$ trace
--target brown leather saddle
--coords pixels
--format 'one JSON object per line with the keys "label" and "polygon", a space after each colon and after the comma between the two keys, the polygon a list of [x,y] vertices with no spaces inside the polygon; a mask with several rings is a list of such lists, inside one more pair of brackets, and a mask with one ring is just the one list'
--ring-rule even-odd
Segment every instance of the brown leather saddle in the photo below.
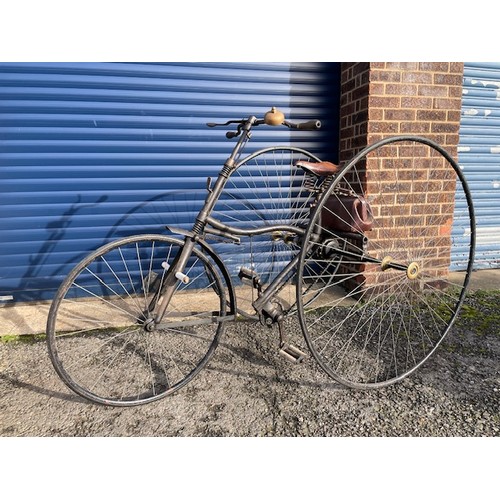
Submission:
{"label": "brown leather saddle", "polygon": [[[352,192],[342,192],[340,191],[333,194],[325,203],[322,210],[322,222],[325,228],[336,231],[361,233],[371,230],[374,221],[370,205],[362,196]],[[324,177],[336,174],[339,170],[339,166],[330,162],[324,161],[319,162],[297,161],[296,166],[318,177]]]}
{"label": "brown leather saddle", "polygon": [[326,161],[315,162],[303,161],[297,161],[296,166],[301,168],[319,177],[334,175],[339,170],[339,166],[330,162]]}

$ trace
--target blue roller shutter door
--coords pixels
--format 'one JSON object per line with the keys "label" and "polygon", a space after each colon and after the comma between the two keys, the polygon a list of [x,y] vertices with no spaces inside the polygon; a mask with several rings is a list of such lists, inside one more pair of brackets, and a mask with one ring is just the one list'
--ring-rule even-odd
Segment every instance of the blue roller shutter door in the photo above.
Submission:
{"label": "blue roller shutter door", "polygon": [[[459,162],[471,190],[476,214],[477,236],[475,265],[477,269],[500,267],[500,63],[465,63],[459,149],[458,147]],[[454,258],[459,268],[460,256],[452,256],[452,267]]]}
{"label": "blue roller shutter door", "polygon": [[[206,122],[239,119],[252,114],[261,115],[272,105],[279,107],[293,120],[323,119],[325,126],[321,134],[262,128],[255,133],[249,151],[274,144],[293,145],[309,149],[320,156],[335,160],[337,155],[338,115],[338,64],[243,63],[199,64],[88,64],[0,64],[0,232],[0,296],[11,296],[18,301],[50,298],[66,273],[86,253],[112,238],[149,230],[142,208],[155,211],[155,200],[164,203],[164,192],[203,191],[207,175],[214,176],[230,151],[231,143],[225,139],[224,130],[206,128]],[[173,208],[179,219],[190,220],[194,210],[176,196]]]}

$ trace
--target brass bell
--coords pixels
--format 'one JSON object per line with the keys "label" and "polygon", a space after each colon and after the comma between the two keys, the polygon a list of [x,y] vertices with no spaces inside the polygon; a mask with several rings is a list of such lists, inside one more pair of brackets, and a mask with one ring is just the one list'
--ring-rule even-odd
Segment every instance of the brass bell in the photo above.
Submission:
{"label": "brass bell", "polygon": [[275,107],[272,107],[271,110],[266,113],[264,117],[264,122],[268,125],[276,126],[281,125],[285,121],[285,117],[284,114]]}

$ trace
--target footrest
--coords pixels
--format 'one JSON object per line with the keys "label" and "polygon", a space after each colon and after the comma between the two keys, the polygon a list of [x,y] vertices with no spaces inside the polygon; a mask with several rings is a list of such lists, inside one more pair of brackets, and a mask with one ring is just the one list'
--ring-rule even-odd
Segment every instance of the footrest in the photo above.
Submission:
{"label": "footrest", "polygon": [[299,363],[303,361],[306,356],[306,354],[296,347],[292,345],[285,344],[280,350],[279,353],[285,358],[290,361],[294,363]]}
{"label": "footrest", "polygon": [[258,273],[253,270],[243,267],[241,267],[238,274],[239,279],[244,283],[248,282],[252,287],[260,291],[261,289],[261,282]]}
{"label": "footrest", "polygon": [[255,271],[245,267],[241,266],[239,270],[238,277],[241,279],[246,279],[250,281],[254,280],[258,278],[258,274]]}

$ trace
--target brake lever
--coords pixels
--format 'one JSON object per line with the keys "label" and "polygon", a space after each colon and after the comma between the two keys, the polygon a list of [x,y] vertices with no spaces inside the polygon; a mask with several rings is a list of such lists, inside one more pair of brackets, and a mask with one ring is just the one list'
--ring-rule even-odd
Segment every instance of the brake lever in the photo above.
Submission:
{"label": "brake lever", "polygon": [[244,120],[231,120],[224,123],[216,123],[212,122],[206,123],[207,126],[212,128],[218,126],[224,126],[232,124],[237,123],[241,125],[242,124]]}
{"label": "brake lever", "polygon": [[235,137],[239,136],[241,131],[239,130],[237,131],[230,131],[226,132],[226,137],[227,139],[231,139]]}
{"label": "brake lever", "polygon": [[226,132],[226,137],[227,139],[231,139],[240,135],[243,127],[242,123],[240,123],[237,128],[237,131],[230,131]]}

